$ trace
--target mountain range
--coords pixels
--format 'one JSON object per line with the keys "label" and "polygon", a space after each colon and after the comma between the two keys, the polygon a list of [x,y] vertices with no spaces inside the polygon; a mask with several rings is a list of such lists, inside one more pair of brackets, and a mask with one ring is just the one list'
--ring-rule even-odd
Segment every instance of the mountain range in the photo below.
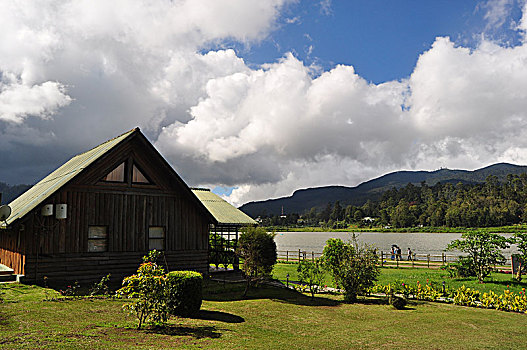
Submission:
{"label": "mountain range", "polygon": [[498,163],[474,171],[462,170],[441,169],[434,171],[399,171],[390,173],[362,183],[355,187],[337,186],[329,186],[301,189],[294,192],[291,196],[247,203],[238,208],[253,218],[264,215],[280,215],[283,207],[284,214],[293,213],[305,213],[314,207],[320,210],[327,206],[329,202],[333,203],[338,200],[342,206],[352,205],[359,206],[370,200],[374,201],[379,199],[386,190],[403,187],[410,183],[419,185],[424,182],[431,187],[439,182],[444,183],[458,183],[475,184],[485,182],[486,178],[491,175],[497,176],[500,181],[505,181],[507,174],[519,174],[527,172],[527,166],[522,166],[505,163]]}
{"label": "mountain range", "polygon": [[25,185],[23,184],[11,186],[3,182],[0,182],[0,204],[5,204],[9,203],[14,199],[31,187],[30,185]]}
{"label": "mountain range", "polygon": [[[333,203],[338,200],[342,206],[352,205],[357,206],[363,205],[368,200],[377,201],[387,189],[404,187],[409,183],[419,185],[425,181],[430,187],[439,182],[456,184],[460,182],[470,184],[483,183],[489,175],[497,176],[500,181],[505,181],[507,174],[519,174],[527,172],[527,166],[523,166],[504,163],[498,163],[474,171],[462,170],[441,169],[434,171],[399,171],[390,173],[362,183],[355,187],[337,186],[329,186],[301,189],[294,192],[291,196],[247,203],[239,208],[253,218],[263,215],[280,215],[283,209],[285,214],[292,213],[304,213],[314,207],[320,210],[326,207],[329,202]],[[32,186],[26,185],[17,185],[11,186],[0,181],[1,204],[7,204]]]}

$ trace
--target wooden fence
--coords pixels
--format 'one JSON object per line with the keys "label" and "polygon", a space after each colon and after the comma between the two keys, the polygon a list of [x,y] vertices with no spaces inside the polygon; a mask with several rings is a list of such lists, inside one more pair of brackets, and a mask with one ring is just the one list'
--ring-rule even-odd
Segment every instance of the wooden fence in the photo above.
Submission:
{"label": "wooden fence", "polygon": [[[379,265],[382,267],[414,267],[423,268],[438,269],[450,262],[454,262],[458,260],[458,255],[448,255],[444,253],[440,255],[428,254],[412,254],[412,258],[408,260],[407,255],[398,256],[394,255],[392,260],[392,253],[381,251],[377,253],[379,257]],[[307,251],[299,249],[294,251],[284,250],[286,251],[277,251],[278,262],[291,262],[296,263],[300,261],[309,259],[309,260],[314,261],[322,256],[322,252]],[[496,268],[510,268],[510,266],[496,266]]]}
{"label": "wooden fence", "polygon": [[309,259],[313,261],[321,257],[323,253],[319,252],[313,252],[303,251],[300,249],[297,251],[277,251],[277,253],[278,261],[287,262],[300,262],[298,261]]}

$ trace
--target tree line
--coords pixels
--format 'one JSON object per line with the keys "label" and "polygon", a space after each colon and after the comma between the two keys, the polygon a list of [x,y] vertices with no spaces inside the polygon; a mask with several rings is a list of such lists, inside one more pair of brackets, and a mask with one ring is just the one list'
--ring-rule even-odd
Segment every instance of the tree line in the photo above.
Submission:
{"label": "tree line", "polygon": [[483,227],[504,226],[527,222],[527,172],[519,175],[509,174],[503,182],[499,181],[498,177],[492,175],[488,177],[484,183],[437,183],[431,186],[424,182],[419,185],[409,184],[401,188],[393,188],[384,192],[379,200],[375,201],[368,200],[363,206],[343,205],[338,201],[329,204],[323,209],[313,208],[307,212],[301,214],[295,213],[289,214],[284,217],[279,215],[262,217],[262,225],[279,225],[321,226],[335,228],[353,224],[360,226],[389,226],[394,228],[424,226],[467,227]]}

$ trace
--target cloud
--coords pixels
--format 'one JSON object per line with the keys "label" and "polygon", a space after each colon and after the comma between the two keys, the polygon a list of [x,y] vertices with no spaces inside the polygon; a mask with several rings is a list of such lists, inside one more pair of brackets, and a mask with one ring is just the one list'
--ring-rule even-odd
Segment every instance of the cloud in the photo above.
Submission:
{"label": "cloud", "polygon": [[[527,45],[522,42],[515,46],[500,44],[483,38],[474,48],[459,46],[448,38],[437,38],[432,46],[419,57],[413,72],[407,79],[374,84],[364,80],[351,65],[338,65],[326,71],[314,66],[307,66],[291,53],[285,53],[281,59],[256,67],[245,61],[229,48],[210,50],[232,40],[250,45],[265,39],[274,29],[283,8],[293,1],[202,1],[48,1],[35,2],[0,1],[0,114],[1,180],[14,183],[36,181],[74,154],[139,125],[160,151],[190,185],[236,187],[228,198],[237,205],[252,200],[289,195],[297,188],[335,184],[353,185],[390,171],[405,169],[435,169],[439,167],[475,168],[499,161],[523,162],[527,157]],[[499,25],[502,11],[509,2],[497,2],[489,11],[488,21]],[[517,31],[527,31],[526,6]]]}
{"label": "cloud", "polygon": [[480,5],[481,9],[485,10],[484,18],[487,22],[487,29],[498,28],[502,26],[508,20],[511,11],[514,4],[515,0],[488,0]]}
{"label": "cloud", "polygon": [[73,100],[65,94],[65,87],[61,84],[49,81],[39,85],[27,86],[20,84],[6,84],[5,87],[0,84],[0,121],[18,123],[22,123],[24,119],[31,115],[39,118],[47,119],[61,107],[68,105]]}
{"label": "cloud", "polygon": [[525,2],[523,6],[522,16],[518,25],[516,29],[522,32],[523,34],[524,41],[525,41],[525,37],[527,30],[527,2]]}
{"label": "cloud", "polygon": [[331,0],[321,0],[319,3],[320,9],[320,13],[326,16],[333,14],[332,5]]}
{"label": "cloud", "polygon": [[[273,30],[281,8],[293,0],[252,1],[244,0],[111,1],[93,0],[67,1],[47,0],[36,3],[7,0],[0,2],[0,20],[2,27],[0,34],[0,139],[4,148],[0,161],[3,165],[0,179],[9,182],[32,182],[43,176],[74,153],[82,151],[127,129],[140,125],[151,139],[156,139],[162,126],[189,120],[188,110],[204,95],[206,83],[210,79],[232,74],[246,68],[244,62],[231,49],[206,52],[205,48],[227,39],[249,44],[261,41]],[[27,157],[37,145],[44,155],[38,160],[48,164],[36,170],[27,172]],[[12,158],[5,155],[15,152],[20,156]]]}
{"label": "cloud", "polygon": [[407,80],[375,84],[368,83],[349,66],[340,65],[316,77],[312,70],[290,54],[278,62],[256,70],[246,70],[227,76],[209,80],[206,90],[207,97],[191,108],[192,119],[187,123],[175,123],[161,132],[157,145],[178,164],[184,164],[183,176],[199,183],[220,183],[227,186],[238,186],[229,197],[234,204],[241,204],[249,200],[288,195],[298,188],[326,184],[353,185],[388,171],[402,169],[435,169],[441,166],[460,168],[475,168],[499,161],[517,161],[527,158],[521,155],[527,144],[527,46],[505,47],[483,39],[475,49],[457,46],[448,38],[438,38],[431,48],[420,56],[413,72]]}

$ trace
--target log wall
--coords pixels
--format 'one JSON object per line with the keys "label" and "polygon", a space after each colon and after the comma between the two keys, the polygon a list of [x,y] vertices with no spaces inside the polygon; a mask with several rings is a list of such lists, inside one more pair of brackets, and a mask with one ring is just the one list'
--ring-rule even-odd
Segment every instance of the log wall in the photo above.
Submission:
{"label": "log wall", "polygon": [[[62,284],[71,284],[77,280],[81,286],[88,286],[110,273],[112,283],[120,283],[124,277],[134,274],[142,261],[145,252],[128,252],[126,253],[101,253],[79,254],[42,255],[33,257],[26,260],[26,280],[31,283],[43,283],[45,276],[50,283]],[[198,251],[165,251],[164,256],[159,263],[168,271],[181,270],[191,270],[203,273],[207,273],[207,249]]]}
{"label": "log wall", "polygon": [[[0,262],[14,269],[16,273],[25,275],[28,280],[37,280],[42,277],[75,281],[97,280],[109,273],[122,277],[135,272],[143,256],[149,251],[149,226],[163,227],[165,235],[165,253],[170,269],[189,269],[203,272],[207,271],[207,260],[209,225],[213,222],[213,218],[181,179],[142,134],[137,133],[129,139],[102,156],[56,192],[43,201],[33,210],[15,223],[6,233],[0,231]],[[107,234],[107,248],[105,252],[88,252],[88,232],[90,226],[105,226]],[[67,219],[59,220],[53,216],[45,217],[41,215],[42,205],[67,203]],[[126,171],[125,181],[119,183],[102,181],[108,173],[124,162]],[[132,169],[134,165],[138,166],[151,183],[132,183]]]}

